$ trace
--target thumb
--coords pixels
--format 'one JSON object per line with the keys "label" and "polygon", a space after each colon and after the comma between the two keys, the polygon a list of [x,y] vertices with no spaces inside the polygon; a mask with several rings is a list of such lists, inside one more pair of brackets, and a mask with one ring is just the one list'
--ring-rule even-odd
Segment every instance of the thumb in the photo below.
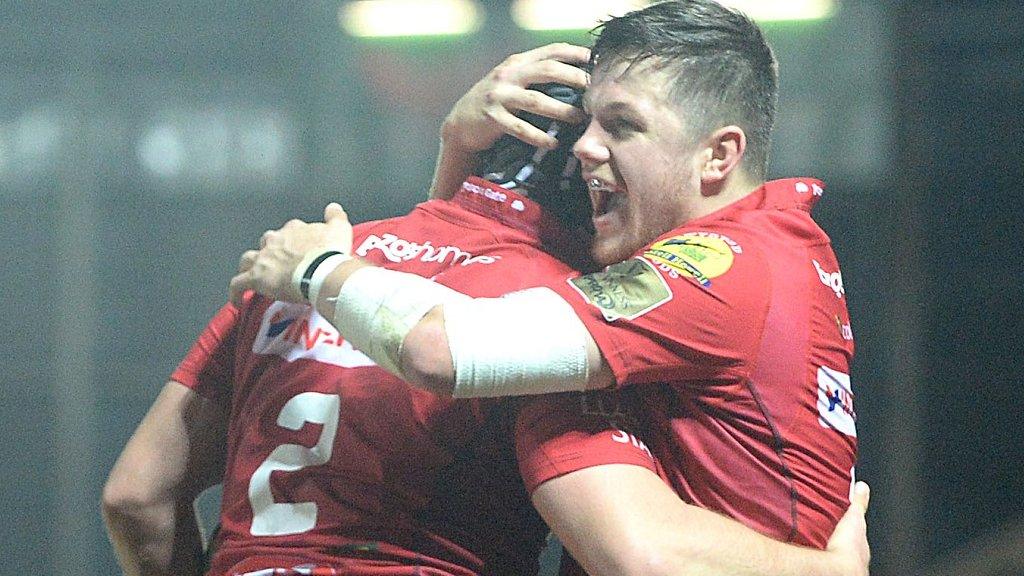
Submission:
{"label": "thumb", "polygon": [[858,480],[855,484],[851,500],[851,507],[855,505],[859,506],[865,513],[868,509],[870,497],[870,488],[867,483]]}
{"label": "thumb", "polygon": [[331,202],[324,208],[324,222],[329,224],[339,220],[341,223],[347,222],[347,214],[341,205],[335,202]]}

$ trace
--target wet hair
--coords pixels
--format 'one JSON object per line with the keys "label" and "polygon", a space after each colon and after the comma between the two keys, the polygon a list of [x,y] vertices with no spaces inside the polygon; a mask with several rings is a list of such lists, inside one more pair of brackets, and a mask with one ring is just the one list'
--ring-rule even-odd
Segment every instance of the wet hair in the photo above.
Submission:
{"label": "wet hair", "polygon": [[591,67],[599,70],[620,62],[627,62],[631,67],[643,61],[669,73],[669,96],[680,106],[694,142],[723,126],[735,124],[744,130],[748,141],[743,166],[755,178],[764,179],[767,173],[771,132],[775,118],[778,95],[777,62],[759,27],[741,12],[726,7],[713,0],[669,0],[607,21],[594,30],[597,37],[592,50]]}
{"label": "wet hair", "polygon": [[[520,113],[523,119],[554,137],[559,144],[552,150],[532,146],[510,135],[504,135],[489,149],[481,153],[478,176],[524,195],[537,202],[547,213],[557,217],[568,230],[591,231],[591,206],[588,189],[582,179],[579,160],[572,153],[573,146],[586,128],[586,123],[566,124],[532,113]],[[581,91],[559,84],[549,83],[529,86],[533,89],[568,104],[580,106]]]}

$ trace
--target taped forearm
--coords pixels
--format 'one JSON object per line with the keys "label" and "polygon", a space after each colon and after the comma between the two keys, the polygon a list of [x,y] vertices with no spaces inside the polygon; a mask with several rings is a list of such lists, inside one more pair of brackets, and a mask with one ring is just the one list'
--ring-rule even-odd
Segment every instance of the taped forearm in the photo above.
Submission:
{"label": "taped forearm", "polygon": [[[316,262],[330,263],[333,256],[312,255],[303,273],[294,275],[296,283],[302,278],[311,279],[303,293],[315,302],[346,339],[383,368],[415,384],[445,380],[444,385],[427,387],[436,391],[451,391],[455,397],[509,396],[585,389],[588,381],[592,339],[571,307],[553,291],[543,288],[530,289],[500,298],[472,298],[432,281],[412,274],[368,266],[353,270],[347,265],[343,282],[318,269]],[[443,336],[413,347],[403,356],[406,338],[421,321],[443,323]],[[440,348],[447,348],[451,361],[443,359],[444,366],[435,366]],[[443,309],[443,320],[437,316],[422,320],[435,306]],[[334,304],[333,310],[323,310],[325,300]],[[406,366],[417,367],[413,373],[402,369]]]}
{"label": "taped forearm", "polygon": [[401,377],[401,353],[404,340],[413,327],[433,308],[469,299],[469,297],[437,283],[415,275],[368,266],[351,273],[345,281],[337,295],[332,322],[352,344],[383,368]]}
{"label": "taped forearm", "polygon": [[490,397],[584,390],[588,381],[587,331],[569,304],[548,288],[534,288],[495,299],[476,299],[458,302],[444,308],[445,329],[455,369],[454,397]]}

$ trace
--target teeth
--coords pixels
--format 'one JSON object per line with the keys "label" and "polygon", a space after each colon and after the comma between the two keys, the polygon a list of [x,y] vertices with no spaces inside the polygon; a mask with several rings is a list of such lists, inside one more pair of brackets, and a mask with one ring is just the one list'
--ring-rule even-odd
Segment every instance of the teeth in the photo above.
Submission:
{"label": "teeth", "polygon": [[610,208],[610,204],[613,196],[611,187],[606,183],[600,179],[595,177],[587,180],[587,185],[591,196],[593,211],[595,215],[599,216],[608,212]]}
{"label": "teeth", "polygon": [[586,182],[589,189],[594,192],[601,192],[608,191],[610,188],[601,180],[597,178],[592,178]]}

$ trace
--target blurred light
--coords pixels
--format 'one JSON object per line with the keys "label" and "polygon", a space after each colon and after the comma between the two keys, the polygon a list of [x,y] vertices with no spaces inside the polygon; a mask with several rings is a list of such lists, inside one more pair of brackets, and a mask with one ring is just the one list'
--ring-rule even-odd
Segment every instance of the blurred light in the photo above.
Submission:
{"label": "blurred light", "polygon": [[721,4],[738,9],[757,21],[792,21],[825,19],[831,16],[835,10],[835,0],[718,0]]}
{"label": "blurred light", "polygon": [[20,117],[15,127],[14,136],[14,145],[25,168],[32,170],[42,168],[52,157],[56,152],[60,142],[62,129],[59,118],[52,110],[37,110],[26,113]]}
{"label": "blurred light", "polygon": [[180,135],[177,129],[172,126],[162,125],[154,128],[143,137],[139,143],[137,153],[141,162],[149,171],[158,176],[165,177],[172,177],[178,175],[182,169],[183,147]]}
{"label": "blurred light", "polygon": [[483,12],[475,0],[357,0],[341,5],[338,14],[340,26],[351,35],[359,37],[403,37],[457,35],[472,33],[479,28],[483,20]]}
{"label": "blurred light", "polygon": [[142,133],[136,145],[136,155],[143,170],[160,184],[158,191],[178,197],[182,194],[218,197],[233,193],[240,186],[279,184],[294,172],[298,151],[295,122],[282,110],[246,105],[228,104],[201,109],[169,107],[158,113],[157,118]]}
{"label": "blurred light", "polygon": [[536,31],[551,30],[590,30],[611,16],[619,16],[650,4],[650,0],[515,0],[511,8],[512,19],[522,28]]}

